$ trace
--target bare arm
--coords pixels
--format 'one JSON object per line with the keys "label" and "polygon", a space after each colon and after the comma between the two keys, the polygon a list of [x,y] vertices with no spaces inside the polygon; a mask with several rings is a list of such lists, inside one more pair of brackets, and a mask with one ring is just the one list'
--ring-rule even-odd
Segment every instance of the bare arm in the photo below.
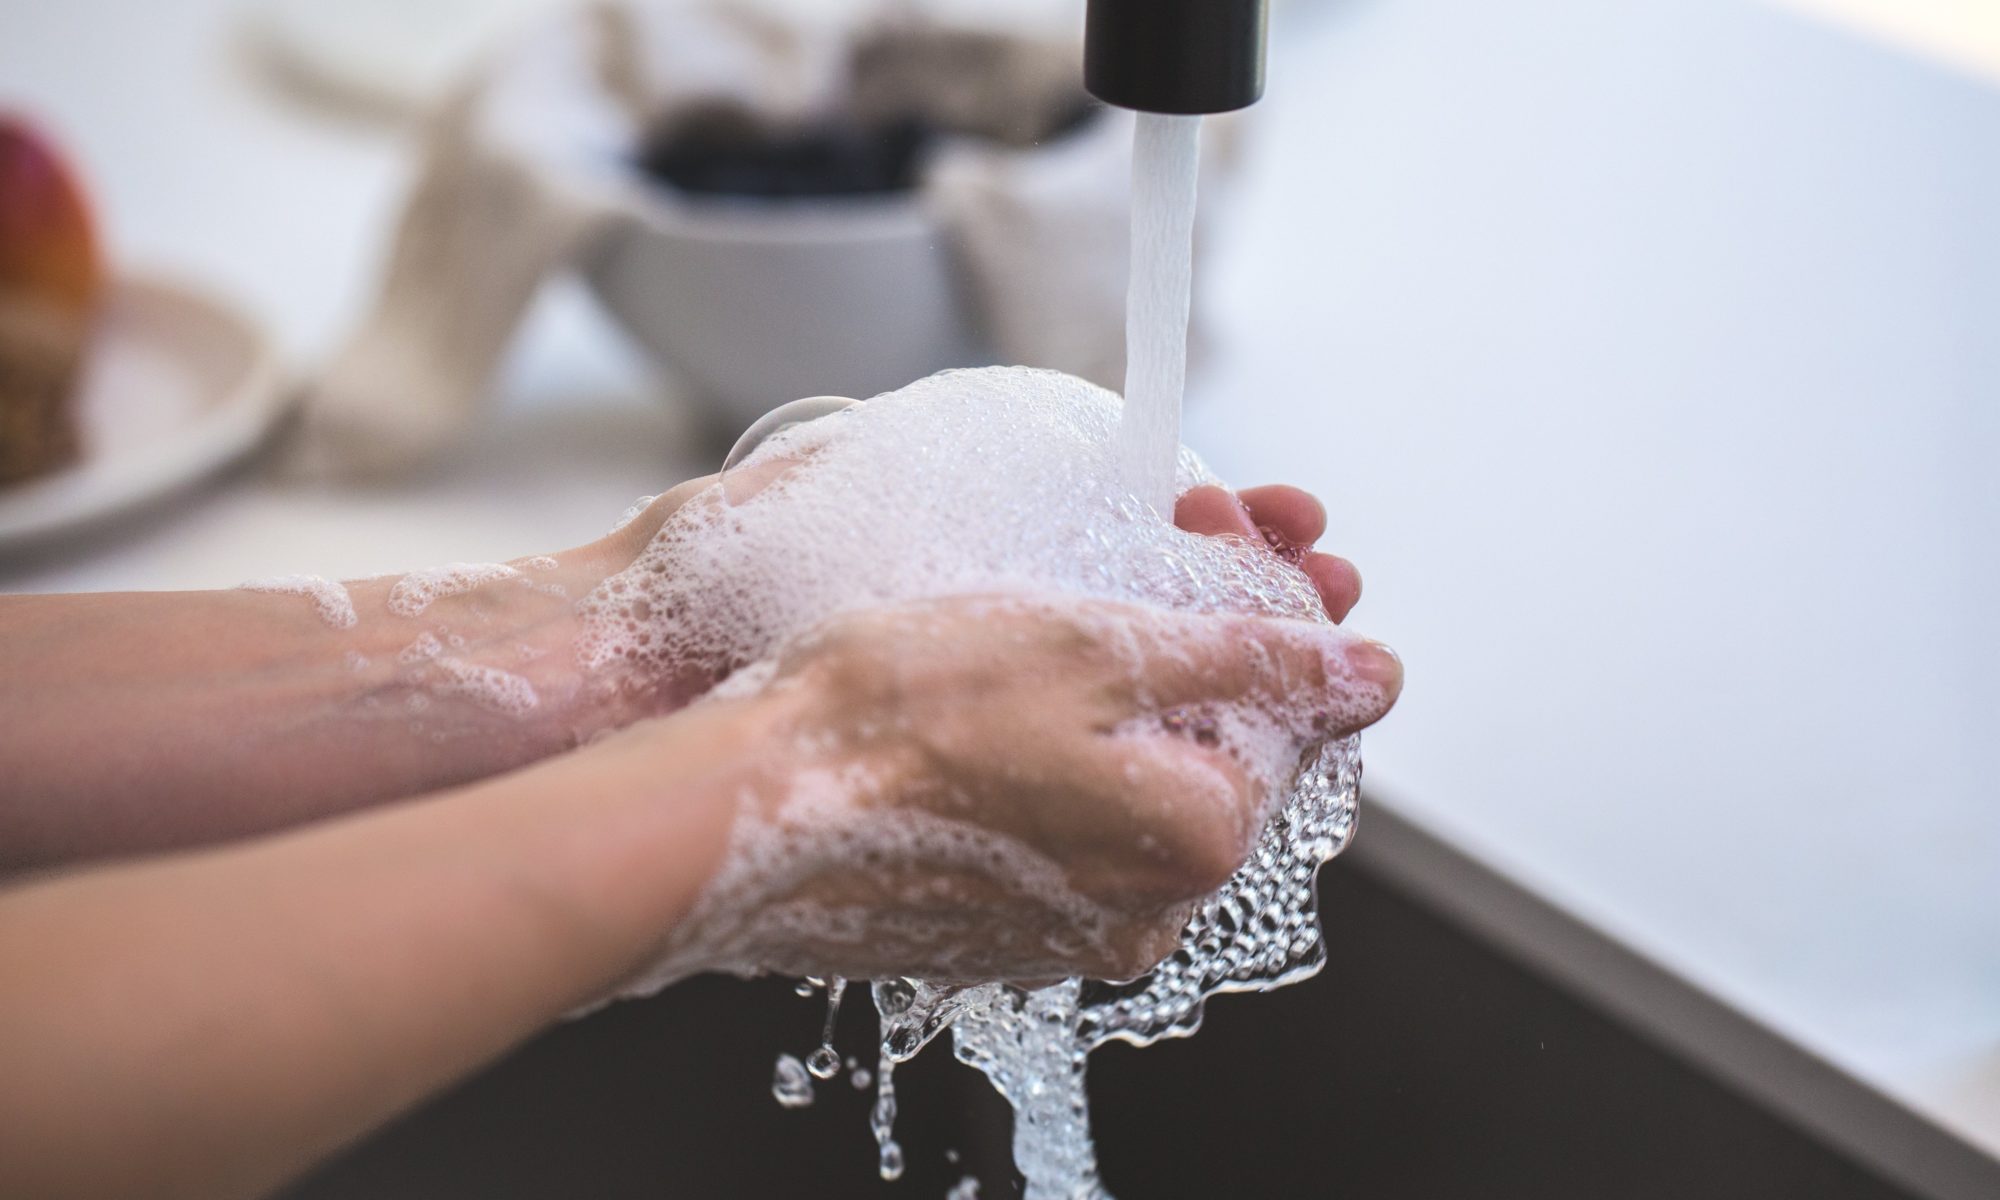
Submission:
{"label": "bare arm", "polygon": [[655,954],[713,868],[729,824],[729,779],[766,723],[755,705],[710,706],[500,780],[276,837],[137,863],[92,868],[0,891],[0,1110],[0,1195],[252,1197],[612,986]]}
{"label": "bare arm", "polygon": [[[0,597],[0,877],[20,869],[215,843],[481,779],[544,758],[613,728],[679,708],[697,689],[689,682],[582,675],[574,661],[575,600],[630,563],[676,507],[713,482],[712,476],[680,484],[624,529],[578,549],[515,563],[522,574],[439,600],[412,617],[390,611],[391,578],[348,584],[357,623],[335,628],[304,597],[248,591]],[[1178,521],[1193,532],[1267,538],[1292,548],[1338,620],[1358,599],[1359,579],[1346,561],[1307,551],[1325,527],[1318,502],[1293,488],[1267,486],[1232,497],[1218,488],[1197,489],[1182,500]],[[526,712],[502,711],[454,681],[455,664],[517,676],[534,692],[535,705]]]}
{"label": "bare arm", "polygon": [[[541,759],[601,732],[677,706],[687,698],[660,687],[635,690],[621,679],[584,677],[574,661],[575,600],[629,562],[680,498],[707,481],[696,481],[664,497],[639,522],[598,542],[548,558],[516,560],[519,575],[435,600],[413,616],[390,610],[394,577],[347,585],[357,619],[349,628],[330,624],[304,596],[251,591],[0,597],[0,875],[23,868],[211,843],[475,780]],[[508,706],[474,683],[502,671],[532,690],[533,707]]]}

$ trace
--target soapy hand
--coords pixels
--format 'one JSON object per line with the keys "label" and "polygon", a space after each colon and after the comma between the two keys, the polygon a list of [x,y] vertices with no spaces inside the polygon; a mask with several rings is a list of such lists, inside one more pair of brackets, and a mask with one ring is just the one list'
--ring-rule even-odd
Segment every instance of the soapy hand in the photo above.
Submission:
{"label": "soapy hand", "polygon": [[[1313,549],[1326,528],[1326,509],[1313,494],[1289,485],[1268,485],[1235,492],[1215,484],[1192,488],[1177,500],[1174,523],[1188,532],[1260,542],[1301,569],[1313,582],[1334,621],[1342,621],[1358,602],[1361,592],[1360,575],[1351,561]],[[612,536],[613,556],[635,557],[678,507],[718,482],[719,477],[712,475],[687,481],[656,498],[638,518]],[[744,479],[732,474],[732,497],[740,504],[783,473],[789,463],[757,463],[743,469]]]}
{"label": "soapy hand", "polygon": [[[1298,568],[1311,581],[1332,621],[1343,622],[1360,599],[1362,585],[1358,569],[1348,560],[1314,549],[1327,524],[1326,509],[1313,494],[1289,485],[1268,485],[1235,492],[1217,485],[1191,488],[1178,499],[1174,523],[1190,533],[1239,539],[1263,546]],[[710,475],[687,481],[654,499],[639,515],[599,543],[561,556],[566,560],[580,558],[602,571],[619,569],[635,560],[679,508],[720,483],[720,476]],[[730,474],[728,497],[731,504],[743,504],[797,465],[789,459],[751,463]],[[666,711],[696,697],[711,684],[708,678],[699,675],[664,681],[627,680],[627,696],[657,684],[666,699],[652,711]]]}
{"label": "soapy hand", "polygon": [[1104,602],[981,597],[926,602],[842,616],[783,655],[758,695],[786,714],[738,810],[736,846],[675,954],[682,968],[875,977],[917,975],[934,980],[1041,979],[1077,974],[1116,979],[1142,974],[1171,949],[1194,901],[1216,889],[1240,864],[1308,748],[1379,720],[1401,689],[1401,664],[1386,648],[1329,626],[1273,619],[1181,615]]}
{"label": "soapy hand", "polygon": [[1213,536],[1230,536],[1261,542],[1298,567],[1312,581],[1332,620],[1342,622],[1360,599],[1361,581],[1357,569],[1348,560],[1313,550],[1326,528],[1326,511],[1318,499],[1303,490],[1283,484],[1247,489],[1234,494],[1219,486],[1208,485],[1192,489],[1177,500],[1175,523],[1190,532]]}

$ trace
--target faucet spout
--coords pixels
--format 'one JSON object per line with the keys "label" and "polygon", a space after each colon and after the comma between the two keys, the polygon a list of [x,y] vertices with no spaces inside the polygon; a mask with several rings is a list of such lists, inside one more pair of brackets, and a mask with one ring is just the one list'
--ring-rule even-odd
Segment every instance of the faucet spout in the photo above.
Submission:
{"label": "faucet spout", "polygon": [[1253,104],[1263,93],[1268,0],[1089,0],[1086,20],[1085,85],[1090,93],[1112,105],[1145,112],[1194,115],[1233,111]]}

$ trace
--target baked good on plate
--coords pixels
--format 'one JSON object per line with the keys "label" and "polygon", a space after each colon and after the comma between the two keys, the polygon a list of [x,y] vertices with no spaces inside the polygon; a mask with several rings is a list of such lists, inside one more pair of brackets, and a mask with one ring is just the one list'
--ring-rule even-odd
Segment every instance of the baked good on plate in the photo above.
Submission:
{"label": "baked good on plate", "polygon": [[82,454],[74,397],[103,288],[102,262],[93,222],[77,178],[50,142],[23,121],[0,113],[0,487],[39,476],[73,463]]}

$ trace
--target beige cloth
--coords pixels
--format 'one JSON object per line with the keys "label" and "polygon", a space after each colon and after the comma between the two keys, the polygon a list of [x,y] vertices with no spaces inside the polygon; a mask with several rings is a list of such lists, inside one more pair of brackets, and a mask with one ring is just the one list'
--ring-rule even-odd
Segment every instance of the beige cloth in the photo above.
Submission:
{"label": "beige cloth", "polygon": [[1076,98],[1079,54],[1073,37],[973,36],[964,26],[914,25],[906,15],[856,23],[850,10],[838,25],[738,1],[669,5],[610,4],[577,10],[524,34],[474,72],[435,117],[426,135],[419,177],[403,214],[378,300],[308,394],[297,462],[312,474],[379,477],[413,466],[456,439],[478,415],[504,351],[541,282],[587,257],[591,245],[623,212],[660,201],[627,165],[651,124],[685,106],[727,99],[772,117],[806,116],[841,105],[858,112],[916,88],[956,126],[990,136],[952,138],[927,165],[920,192],[953,237],[967,293],[998,359],[1066,370],[1115,388],[1122,378],[1130,144],[1126,114],[1106,114],[1074,135],[1040,147],[1007,145],[1010,128],[1028,126]]}

